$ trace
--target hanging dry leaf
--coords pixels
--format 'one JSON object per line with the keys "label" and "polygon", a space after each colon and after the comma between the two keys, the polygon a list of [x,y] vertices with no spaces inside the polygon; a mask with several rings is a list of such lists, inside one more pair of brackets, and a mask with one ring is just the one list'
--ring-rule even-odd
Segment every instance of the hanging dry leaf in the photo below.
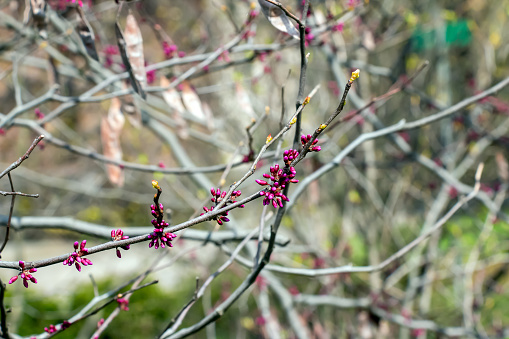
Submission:
{"label": "hanging dry leaf", "polygon": [[126,26],[124,31],[124,35],[126,46],[126,52],[132,67],[133,73],[135,77],[138,81],[143,89],[147,86],[147,79],[145,67],[145,62],[143,48],[143,39],[138,25],[134,16],[130,12],[126,19]]}
{"label": "hanging dry leaf", "polygon": [[117,21],[115,25],[115,30],[120,54],[125,67],[127,72],[128,72],[131,83],[131,85],[136,93],[137,93],[144,99],[147,97],[140,83],[135,76],[134,72],[127,54],[126,47],[126,42],[123,34]]}
{"label": "hanging dry leaf", "polygon": [[262,12],[272,25],[281,31],[289,34],[300,41],[299,31],[296,28],[292,23],[286,14],[278,7],[264,0],[258,0],[259,5],[260,4]]}
{"label": "hanging dry leaf", "polygon": [[[180,114],[184,114],[185,110],[185,108],[183,104],[180,96],[178,92],[175,88],[171,88],[162,92],[163,97],[166,102],[170,107],[171,108],[179,112]],[[163,87],[168,87],[171,83],[166,77],[162,76],[160,80],[160,86]]]}
{"label": "hanging dry leaf", "polygon": [[[121,101],[117,98],[112,98],[107,116],[103,116],[101,122],[101,137],[104,156],[114,160],[122,160],[122,151],[120,143],[120,137],[125,121],[125,119],[121,111]],[[123,171],[119,166],[111,164],[106,165],[110,182],[120,187],[124,185],[124,176]]]}
{"label": "hanging dry leaf", "polygon": [[508,183],[509,181],[509,166],[503,154],[504,153],[498,152],[496,155],[496,160],[498,175],[502,180],[503,182]]}
{"label": "hanging dry leaf", "polygon": [[[173,111],[172,117],[177,126],[177,134],[183,139],[187,139],[189,135],[187,123],[183,117],[183,115],[185,112],[185,108],[183,104],[179,93],[175,88],[171,88],[162,92],[163,97],[165,101],[170,107]],[[170,81],[166,77],[162,76],[160,82],[160,87],[167,87],[170,85]]]}
{"label": "hanging dry leaf", "polygon": [[242,111],[247,115],[252,118],[257,118],[257,116],[253,108],[251,101],[247,92],[244,88],[241,83],[235,83],[236,98],[239,106]]}
{"label": "hanging dry leaf", "polygon": [[77,29],[81,39],[84,45],[88,55],[92,58],[98,61],[99,59],[95,45],[95,37],[92,29],[90,25],[83,12],[82,8],[78,6],[77,8],[78,16],[78,24]]}
{"label": "hanging dry leaf", "polygon": [[181,94],[182,96],[182,100],[188,112],[201,121],[205,121],[206,118],[203,109],[201,101],[198,96],[194,90],[187,81],[183,81],[181,85],[182,85],[182,90]]}

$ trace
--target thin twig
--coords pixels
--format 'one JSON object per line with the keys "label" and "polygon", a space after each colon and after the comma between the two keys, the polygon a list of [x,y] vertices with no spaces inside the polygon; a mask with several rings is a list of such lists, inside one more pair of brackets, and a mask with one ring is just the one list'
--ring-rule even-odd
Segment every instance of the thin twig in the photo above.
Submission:
{"label": "thin twig", "polygon": [[45,137],[44,135],[40,135],[34,140],[32,144],[28,149],[23,156],[13,163],[1,173],[0,174],[0,179],[6,174],[18,167],[24,161],[29,158],[30,155],[40,141]]}
{"label": "thin twig", "polygon": [[420,65],[414,73],[395,88],[394,88],[379,96],[374,98],[369,102],[362,107],[351,112],[347,114],[337,121],[333,123],[327,128],[327,132],[329,132],[338,126],[342,123],[351,119],[376,103],[380,101],[385,100],[404,90],[429,64],[429,61],[425,61],[424,63]]}
{"label": "thin twig", "polygon": [[[1,246],[0,247],[0,256],[7,243],[9,239],[10,228],[14,205],[16,195],[12,195],[8,218],[4,240]],[[7,173],[12,192],[14,190],[13,184],[10,172]]]}
{"label": "thin twig", "polygon": [[[12,192],[0,191],[0,195],[7,196],[12,196],[14,195],[26,197],[38,198],[39,196],[39,194],[30,194],[19,192]],[[9,174],[10,176],[10,173]]]}
{"label": "thin twig", "polygon": [[192,306],[198,299],[202,297],[206,289],[218,275],[231,265],[242,248],[247,244],[251,237],[254,237],[259,230],[255,228],[242,240],[230,256],[228,260],[224,263],[212,274],[211,274],[183,309],[179,312],[177,317],[171,321],[169,325],[164,329],[164,335],[169,335],[175,332],[180,325],[184,319],[186,315]]}
{"label": "thin twig", "polygon": [[0,278],[0,326],[1,334],[2,338],[8,338],[10,337],[8,332],[7,321],[7,314],[4,303],[4,297],[6,286]]}
{"label": "thin twig", "polygon": [[478,167],[475,176],[476,183],[473,190],[468,195],[464,196],[434,225],[428,231],[424,232],[412,241],[382,262],[376,265],[360,267],[354,267],[351,265],[333,268],[319,269],[297,269],[289,268],[273,265],[268,265],[267,269],[272,271],[291,274],[296,274],[310,276],[316,276],[343,273],[369,273],[379,271],[385,268],[395,261],[402,257],[432,234],[445,225],[445,224],[458,210],[477,195],[480,189],[480,178],[484,167],[484,163],[480,163]]}

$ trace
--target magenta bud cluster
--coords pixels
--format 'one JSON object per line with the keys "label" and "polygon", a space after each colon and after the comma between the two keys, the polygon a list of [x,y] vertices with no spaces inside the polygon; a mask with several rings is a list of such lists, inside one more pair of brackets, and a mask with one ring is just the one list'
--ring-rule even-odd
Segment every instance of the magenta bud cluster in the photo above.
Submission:
{"label": "magenta bud cluster", "polygon": [[178,46],[174,44],[171,44],[165,41],[162,42],[163,51],[167,59],[170,59],[174,57],[183,57],[187,54],[183,51],[178,51]]}
{"label": "magenta bud cluster", "polygon": [[[123,231],[120,229],[116,229],[118,230],[112,230],[111,233],[111,237],[113,241],[117,241],[124,240],[129,238],[128,236],[124,236]],[[118,258],[121,258],[121,255],[120,250],[117,246],[116,250],[116,254]],[[130,245],[126,245],[119,247],[125,250],[129,250],[130,249]]]}
{"label": "magenta bud cluster", "polygon": [[73,246],[74,246],[75,251],[70,255],[68,259],[63,260],[63,265],[66,265],[71,266],[74,264],[76,268],[80,273],[82,264],[84,266],[93,265],[93,264],[89,259],[82,257],[88,254],[88,250],[89,249],[85,248],[86,244],[86,240],[84,240],[80,243],[77,241],[75,241]]}
{"label": "magenta bud cluster", "polygon": [[119,306],[121,310],[125,311],[129,311],[129,306],[128,308],[129,302],[129,300],[125,298],[121,297],[117,297],[116,302],[117,300],[118,306]]}
{"label": "magenta bud cluster", "polygon": [[[212,187],[210,190],[212,196],[211,201],[215,204],[209,208],[204,205],[203,209],[206,213],[201,213],[200,215],[213,211],[215,207],[225,199],[227,192],[225,191],[221,191],[219,187],[216,189]],[[219,225],[223,225],[223,223],[231,221],[227,216],[229,211],[227,211],[213,217],[212,216],[212,220],[215,220]],[[242,194],[240,190],[236,191],[233,191],[226,201],[225,206],[235,203],[237,198]],[[238,207],[243,208],[246,206],[243,204]]]}
{"label": "magenta bud cluster", "polygon": [[299,153],[298,151],[293,149],[288,149],[290,150],[285,150],[283,154],[283,160],[285,164],[285,165],[290,166],[291,163],[298,157]]}
{"label": "magenta bud cluster", "polygon": [[170,224],[163,219],[164,207],[161,203],[157,204],[156,202],[150,206],[152,216],[156,217],[150,221],[154,227],[154,231],[147,237],[152,240],[149,243],[149,248],[153,247],[156,249],[160,248],[165,248],[166,246],[173,247],[172,240],[178,236],[176,234],[164,231],[164,228],[169,226]]}
{"label": "magenta bud cluster", "polygon": [[38,270],[35,268],[25,269],[25,264],[24,262],[20,260],[19,263],[20,269],[21,267],[21,272],[17,275],[11,278],[8,283],[11,284],[15,282],[20,276],[23,281],[23,285],[27,288],[28,288],[28,282],[31,281],[31,282],[36,284],[37,283],[37,279],[31,274],[34,273]]}
{"label": "magenta bud cluster", "polygon": [[306,27],[305,30],[305,45],[306,47],[310,45],[315,38],[315,36],[312,32],[310,27]]}
{"label": "magenta bud cluster", "polygon": [[[312,152],[317,152],[321,151],[321,147],[315,145],[319,142],[318,141],[316,138],[311,144],[309,147],[309,151]],[[301,142],[303,147],[312,139],[312,135],[308,134],[309,135],[302,135],[301,138]]]}
{"label": "magenta bud cluster", "polygon": [[[44,331],[50,334],[58,332],[58,330],[56,326],[52,324],[48,326],[50,327],[46,327],[45,326]],[[72,324],[68,321],[66,320],[65,319],[61,325],[60,330],[62,331],[70,327],[71,325]]]}
{"label": "magenta bud cluster", "polygon": [[[286,187],[291,183],[298,183],[298,179],[295,179],[296,171],[292,164],[298,158],[300,153],[295,149],[288,149],[283,152],[283,159],[284,167],[281,167],[277,164],[270,168],[270,174],[264,173],[263,177],[270,180],[263,180],[257,179],[256,182],[262,186],[268,186],[268,188],[260,192],[260,195],[265,197],[263,200],[263,205],[267,205],[272,204],[273,208],[283,207],[283,201],[289,201],[288,197],[283,192]],[[308,151],[313,152],[318,152],[322,149],[320,146],[316,146],[318,140],[315,139],[311,144]],[[309,134],[307,135],[301,135],[301,142],[304,147],[313,137],[313,136]]]}
{"label": "magenta bud cluster", "polygon": [[283,207],[283,201],[289,201],[288,197],[282,193],[285,187],[291,183],[298,183],[298,179],[294,179],[296,175],[296,171],[294,167],[288,166],[299,153],[295,150],[291,149],[284,152],[284,160],[287,165],[282,168],[277,164],[274,166],[270,167],[270,174],[264,173],[263,177],[270,180],[270,182],[263,180],[255,180],[259,185],[266,186],[270,186],[265,190],[260,192],[260,195],[265,196],[263,200],[263,205],[267,205],[272,204],[273,208]]}
{"label": "magenta bud cluster", "polygon": [[50,327],[46,327],[45,326],[44,331],[50,334],[57,332],[57,329],[55,325],[51,324],[51,325],[48,326]]}

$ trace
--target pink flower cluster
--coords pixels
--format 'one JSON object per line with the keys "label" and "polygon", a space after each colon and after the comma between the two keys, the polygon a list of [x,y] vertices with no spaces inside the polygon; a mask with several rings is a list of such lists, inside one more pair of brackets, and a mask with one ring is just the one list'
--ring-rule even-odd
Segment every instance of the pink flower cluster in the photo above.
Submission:
{"label": "pink flower cluster", "polygon": [[17,275],[11,278],[8,283],[11,284],[15,282],[18,278],[19,277],[21,277],[23,281],[23,285],[27,288],[28,288],[28,281],[30,281],[35,284],[37,283],[37,279],[30,273],[34,273],[38,270],[36,268],[26,269],[25,268],[25,264],[24,262],[20,260],[19,263],[20,269],[21,267],[21,272]]}
{"label": "pink flower cluster", "polygon": [[[321,149],[321,147],[316,145],[318,141],[319,140],[315,139],[310,146],[309,149],[310,152],[319,152]],[[312,135],[308,134],[309,135],[303,135],[301,136],[301,140],[302,146],[304,146],[312,139]]]}
{"label": "pink flower cluster", "polygon": [[119,293],[116,300],[121,310],[125,311],[129,311],[129,306],[128,308],[129,302],[129,300],[125,298],[123,298]]}
{"label": "pink flower cluster", "polygon": [[84,266],[93,265],[91,261],[89,259],[82,257],[88,254],[88,250],[89,249],[85,248],[86,243],[86,240],[84,240],[80,243],[77,241],[74,242],[74,247],[75,251],[69,256],[69,258],[63,261],[63,265],[66,265],[71,266],[74,264],[76,268],[80,273],[81,269],[81,264]]}
{"label": "pink flower cluster", "polygon": [[[289,201],[288,197],[282,191],[291,183],[297,183],[300,181],[296,179],[295,180],[296,172],[295,168],[291,165],[294,160],[297,159],[300,153],[294,149],[290,149],[283,152],[283,157],[284,167],[280,167],[278,163],[274,166],[270,167],[270,173],[264,173],[263,177],[270,180],[270,182],[266,180],[255,180],[260,186],[270,186],[265,190],[261,191],[259,195],[266,196],[263,200],[263,205],[267,205],[272,204],[274,208],[283,207],[283,201]],[[309,147],[309,152],[318,152],[322,149],[320,146],[316,146],[318,140],[315,139]],[[312,135],[301,135],[301,142],[304,147],[312,139]]]}
{"label": "pink flower cluster", "polygon": [[340,22],[332,26],[331,30],[334,32],[342,32],[344,28],[344,23],[342,22]]}
{"label": "pink flower cluster", "polygon": [[180,58],[185,56],[187,54],[183,51],[178,51],[178,46],[174,44],[169,44],[169,43],[165,41],[164,40],[162,44],[163,48],[163,51],[167,59],[170,59],[176,56],[180,57]]}
{"label": "pink flower cluster", "polygon": [[[264,180],[257,179],[256,182],[260,185],[264,186],[269,185],[268,189],[260,192],[260,195],[264,196],[263,205],[267,205],[272,204],[274,208],[283,207],[283,201],[290,201],[282,191],[289,183],[298,183],[298,180],[293,178],[296,176],[296,171],[294,167],[285,166],[284,168],[280,168],[279,164],[277,164],[270,168],[270,174],[264,173],[263,177],[272,181],[270,183]],[[285,151],[287,159],[289,154],[292,159],[294,153],[299,154],[296,150],[291,149]]]}
{"label": "pink flower cluster", "polygon": [[315,38],[315,36],[312,32],[310,27],[306,27],[305,30],[305,46],[308,47]]}
{"label": "pink flower cluster", "polygon": [[[213,211],[216,206],[225,198],[227,193],[226,191],[222,191],[218,188],[216,189],[212,187],[210,191],[212,195],[211,202],[215,203],[215,205],[208,208],[204,205],[203,209],[205,212],[209,212]],[[213,217],[212,220],[214,220],[220,225],[231,220],[227,216],[229,211],[227,211]],[[238,191],[233,191],[225,205],[231,204],[235,203],[237,198],[242,194],[240,190]],[[242,208],[246,205],[241,204],[238,208]],[[201,213],[202,215],[206,213]]]}
{"label": "pink flower cluster", "polygon": [[50,327],[46,327],[45,326],[44,331],[50,334],[57,332],[56,326],[52,324],[50,325],[48,326]]}
{"label": "pink flower cluster", "polygon": [[114,45],[107,45],[104,47],[105,59],[105,67],[111,67],[113,64],[113,56],[119,54],[119,50],[118,46]]}
{"label": "pink flower cluster", "polygon": [[75,3],[77,2],[79,6],[79,7],[83,7],[83,3],[82,0],[65,0],[68,2]]}
{"label": "pink flower cluster", "polygon": [[[116,229],[118,230],[112,230],[111,233],[111,237],[113,241],[118,241],[128,239],[129,237],[123,235],[123,231],[120,229]],[[116,254],[118,258],[121,258],[121,253],[119,248],[117,246],[116,250]],[[121,248],[125,250],[129,250],[130,249],[130,245],[121,246]]]}
{"label": "pink flower cluster", "polygon": [[45,116],[40,110],[39,108],[35,108],[34,112],[37,119],[43,119]]}
{"label": "pink flower cluster", "polygon": [[151,210],[151,214],[156,218],[151,221],[154,227],[154,231],[147,238],[152,239],[149,243],[149,248],[154,247],[156,249],[158,249],[160,245],[162,249],[166,246],[173,247],[172,240],[178,236],[173,233],[168,232],[164,232],[164,228],[170,225],[163,218],[164,206],[160,203],[158,206],[153,204],[150,206]]}
{"label": "pink flower cluster", "polygon": [[[56,326],[52,324],[48,326],[50,327],[46,327],[45,326],[44,331],[50,334],[58,332],[58,330]],[[60,330],[62,331],[70,327],[71,323],[69,321],[65,320],[64,320],[61,326]]]}

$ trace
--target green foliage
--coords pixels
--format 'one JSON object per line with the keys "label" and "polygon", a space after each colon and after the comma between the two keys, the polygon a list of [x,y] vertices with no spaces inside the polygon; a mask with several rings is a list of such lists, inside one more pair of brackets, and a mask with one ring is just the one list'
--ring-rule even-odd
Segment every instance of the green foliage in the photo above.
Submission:
{"label": "green foliage", "polygon": [[[162,332],[169,322],[192,297],[196,283],[194,279],[188,279],[178,284],[176,288],[166,289],[161,287],[156,284],[137,291],[132,295],[129,305],[130,311],[121,311],[100,338],[153,338]],[[38,294],[37,285],[22,291],[25,302],[24,308],[18,324],[17,333],[26,336],[41,333],[51,324],[60,324],[67,316],[75,314],[94,298],[92,286],[88,285],[76,288],[76,293],[71,296],[42,297]],[[117,302],[113,302],[88,319],[75,324],[58,335],[59,338],[81,338],[80,331],[87,327],[86,333],[92,333],[98,321],[102,318],[106,318],[117,306]],[[226,273],[217,277],[213,284],[211,299],[213,305],[219,302],[241,283],[242,278]],[[226,312],[222,319],[216,322],[216,331],[219,337],[226,337],[232,333],[231,323],[249,323],[240,321],[238,312]],[[184,327],[192,325],[202,319],[204,315],[200,299],[191,309],[183,324]],[[99,293],[103,293],[115,287],[117,283],[112,280],[98,282]],[[10,303],[13,298],[12,289],[7,289],[6,296],[7,308],[14,306]],[[258,329],[254,326],[242,326],[249,332],[257,333]],[[248,304],[249,309],[255,306],[251,298]]]}
{"label": "green foliage", "polygon": [[354,265],[360,265],[358,266],[365,265],[367,262],[367,258],[368,256],[366,244],[363,238],[357,235],[355,235],[350,238],[348,243],[351,247],[352,253],[352,261]]}

